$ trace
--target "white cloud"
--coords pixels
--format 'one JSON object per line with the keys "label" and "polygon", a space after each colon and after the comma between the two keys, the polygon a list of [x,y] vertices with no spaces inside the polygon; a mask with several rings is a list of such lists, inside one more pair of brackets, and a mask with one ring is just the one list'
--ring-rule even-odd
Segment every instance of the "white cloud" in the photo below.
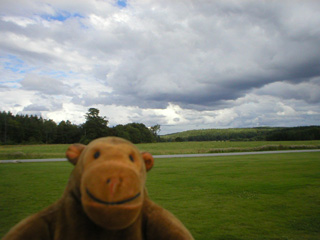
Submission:
{"label": "white cloud", "polygon": [[24,17],[7,16],[4,16],[3,18],[2,16],[2,20],[6,22],[11,22],[18,25],[24,27],[28,27],[26,26],[30,25],[36,24],[36,21],[33,19],[28,18]]}
{"label": "white cloud", "polygon": [[284,105],[283,103],[278,103],[275,108],[280,110],[277,113],[277,115],[284,116],[292,116],[296,115],[296,112],[292,107]]}
{"label": "white cloud", "polygon": [[47,112],[45,116],[49,119],[53,119],[58,123],[62,121],[66,121],[68,120],[72,122],[74,124],[81,124],[85,122],[85,113],[89,110],[85,107],[80,106],[82,105],[76,105],[69,102],[64,102],[61,109],[59,109]]}

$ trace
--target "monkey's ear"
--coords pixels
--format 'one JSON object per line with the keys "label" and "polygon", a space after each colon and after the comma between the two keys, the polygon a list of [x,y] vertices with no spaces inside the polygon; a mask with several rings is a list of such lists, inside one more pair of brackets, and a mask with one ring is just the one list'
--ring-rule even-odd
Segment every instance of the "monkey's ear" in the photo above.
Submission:
{"label": "monkey's ear", "polygon": [[142,153],[141,153],[145,163],[146,169],[148,171],[152,168],[154,164],[154,160],[153,156],[149,153],[148,152],[144,152]]}
{"label": "monkey's ear", "polygon": [[82,144],[74,144],[70,146],[69,147],[66,152],[66,156],[69,161],[70,162],[74,165],[76,165],[79,157],[81,153],[86,146]]}

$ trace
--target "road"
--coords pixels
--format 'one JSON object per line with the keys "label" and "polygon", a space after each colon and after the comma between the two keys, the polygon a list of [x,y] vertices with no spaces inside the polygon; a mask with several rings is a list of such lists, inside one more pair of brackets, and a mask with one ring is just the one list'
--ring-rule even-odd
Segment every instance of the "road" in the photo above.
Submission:
{"label": "road", "polygon": [[[186,154],[166,155],[154,155],[154,158],[180,158],[201,157],[205,157],[226,156],[247,155],[268,154],[273,154],[294,153],[315,152],[320,152],[320,149],[315,149],[311,150],[294,150],[274,151],[269,151],[249,152],[243,152],[223,153],[217,153],[197,154]],[[54,159],[33,159],[13,160],[0,160],[0,163],[17,163],[38,162],[61,162],[68,161],[64,158],[58,158]]]}

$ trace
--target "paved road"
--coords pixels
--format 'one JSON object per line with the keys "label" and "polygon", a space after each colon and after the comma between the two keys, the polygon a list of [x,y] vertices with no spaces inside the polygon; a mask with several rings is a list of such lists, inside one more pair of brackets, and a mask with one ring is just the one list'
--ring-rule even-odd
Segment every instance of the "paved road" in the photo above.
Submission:
{"label": "paved road", "polygon": [[[274,154],[293,153],[314,152],[320,152],[320,149],[314,149],[312,150],[294,150],[274,151],[269,151],[249,152],[244,152],[224,153],[219,153],[199,154],[186,154],[166,155],[154,155],[154,158],[172,158],[203,157],[226,156],[245,155],[269,154]],[[60,158],[56,159],[34,159],[14,160],[0,160],[0,163],[17,163],[38,162],[61,162],[68,161],[64,158]]]}

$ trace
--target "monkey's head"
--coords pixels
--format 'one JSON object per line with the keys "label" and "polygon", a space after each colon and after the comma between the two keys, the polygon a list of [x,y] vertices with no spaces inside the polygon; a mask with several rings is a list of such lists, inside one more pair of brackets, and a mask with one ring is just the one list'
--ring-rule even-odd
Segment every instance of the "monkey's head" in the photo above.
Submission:
{"label": "monkey's head", "polygon": [[111,137],[100,138],[93,141],[86,146],[81,144],[72,144],[65,153],[68,159],[75,167],[72,176],[81,194],[81,203],[86,214],[96,224],[106,229],[113,230],[123,229],[129,226],[138,218],[143,204],[145,183],[146,179],[146,172],[152,168],[154,161],[152,155],[148,153],[140,153],[138,149],[130,142],[120,138]]}

